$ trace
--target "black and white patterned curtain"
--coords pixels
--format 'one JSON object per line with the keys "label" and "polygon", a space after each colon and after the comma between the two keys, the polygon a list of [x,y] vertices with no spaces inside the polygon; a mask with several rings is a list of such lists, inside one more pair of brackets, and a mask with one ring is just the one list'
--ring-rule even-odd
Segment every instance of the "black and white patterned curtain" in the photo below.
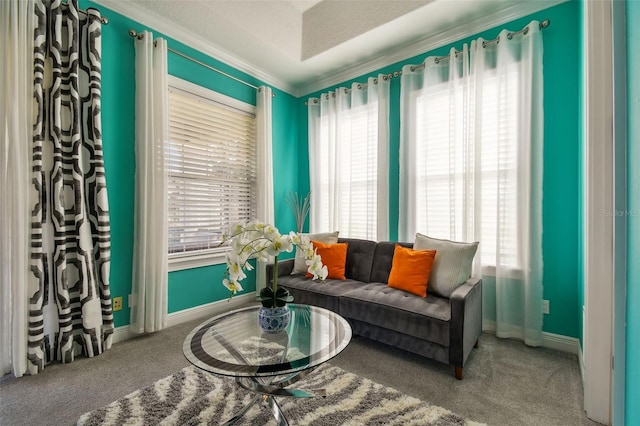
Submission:
{"label": "black and white patterned curtain", "polygon": [[29,309],[28,372],[35,374],[51,361],[72,362],[76,355],[95,356],[110,348],[113,334],[113,319],[109,283],[110,261],[110,224],[103,156],[101,126],[101,25],[99,12],[95,10],[79,13],[76,0],[35,0],[37,23],[35,34],[34,102],[37,113],[34,122],[32,176],[34,203],[32,215],[30,304]]}

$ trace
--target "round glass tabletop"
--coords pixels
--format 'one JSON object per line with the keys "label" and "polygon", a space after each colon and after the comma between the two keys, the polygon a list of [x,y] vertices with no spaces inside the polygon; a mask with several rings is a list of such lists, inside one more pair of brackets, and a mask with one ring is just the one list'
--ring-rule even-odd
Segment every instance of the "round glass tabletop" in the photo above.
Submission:
{"label": "round glass tabletop", "polygon": [[290,303],[289,307],[291,312],[291,319],[285,331],[277,334],[268,334],[262,331],[258,322],[258,314],[259,306],[253,306],[229,312],[207,320],[191,331],[184,341],[183,351],[187,359],[194,365],[206,371],[223,375],[239,377],[261,377],[287,374],[304,370],[320,365],[340,353],[348,344],[352,335],[351,328],[346,320],[334,312],[319,307]]}

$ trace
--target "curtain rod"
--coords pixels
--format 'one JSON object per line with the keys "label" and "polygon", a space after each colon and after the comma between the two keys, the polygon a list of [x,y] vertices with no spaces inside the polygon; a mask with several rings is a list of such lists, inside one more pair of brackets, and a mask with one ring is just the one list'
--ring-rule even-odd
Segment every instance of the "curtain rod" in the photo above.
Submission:
{"label": "curtain rod", "polygon": [[[528,34],[528,26],[519,31],[507,33],[507,37],[510,39],[515,35],[522,33],[523,34]],[[541,30],[549,27],[550,23],[550,19],[546,19],[539,23],[539,27]],[[397,71],[385,75],[385,77],[390,78],[396,78],[402,76],[402,71]],[[483,42],[483,48],[490,44],[498,43],[499,37]],[[447,55],[434,58],[436,63],[441,61],[450,57],[450,54]],[[425,63],[417,65],[411,67],[411,71],[425,67]],[[366,86],[366,82],[358,84],[358,88]],[[461,53],[461,51],[456,50],[455,54]],[[305,101],[305,105],[308,105],[308,101]]]}
{"label": "curtain rod", "polygon": [[[320,97],[325,96],[329,96],[330,93],[332,97],[335,97],[337,92],[342,89],[346,93],[350,93],[353,89],[352,87],[346,88],[348,87],[341,87],[327,93],[323,93]],[[360,90],[368,86],[370,83],[352,83],[356,85],[356,89]],[[380,77],[385,81],[389,80],[394,76],[391,74],[385,74]],[[378,78],[374,77],[372,82],[375,86],[378,82]],[[317,99],[315,99],[313,103],[317,103]],[[308,101],[305,101],[305,105],[308,105]]]}
{"label": "curtain rod", "polygon": [[[167,47],[167,50],[186,59],[198,64],[204,67],[236,81],[259,91],[259,87],[252,84],[244,81],[234,76],[198,60],[180,52],[169,47]],[[129,30],[129,35],[137,39],[142,39],[144,34],[138,33],[132,29]],[[275,97],[275,93],[272,93],[272,97]]]}
{"label": "curtain rod", "polygon": [[[109,24],[109,21],[107,17],[103,16],[100,10],[96,8],[88,8],[90,9],[97,10],[100,15],[100,20],[102,24],[107,25]],[[86,15],[88,15],[88,14],[87,10],[86,10],[78,8],[76,10],[80,13],[82,13]],[[63,3],[61,4],[69,8],[68,4],[69,3]]]}
{"label": "curtain rod", "polygon": [[[518,31],[512,32],[507,33],[507,38],[510,39],[514,36],[518,34],[527,34],[529,30],[527,26],[522,29]],[[546,19],[539,23],[539,29],[541,30],[549,27],[550,23],[550,19]],[[499,43],[499,37],[487,41],[483,41],[483,47],[486,47],[487,45]],[[436,64],[443,60],[450,58],[450,54],[438,57],[436,57],[434,61]],[[426,65],[424,63],[422,64],[411,67],[411,71],[422,68]],[[455,54],[456,56],[463,51],[455,50]],[[401,72],[398,74],[401,75]],[[393,74],[396,76],[396,73]]]}

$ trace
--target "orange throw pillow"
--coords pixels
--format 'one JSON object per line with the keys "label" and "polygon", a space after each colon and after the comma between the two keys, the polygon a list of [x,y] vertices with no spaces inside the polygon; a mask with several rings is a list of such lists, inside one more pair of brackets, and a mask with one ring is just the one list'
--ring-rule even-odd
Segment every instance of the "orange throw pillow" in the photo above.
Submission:
{"label": "orange throw pillow", "polygon": [[396,245],[390,275],[388,281],[388,286],[415,294],[422,297],[426,297],[427,293],[427,285],[436,253],[436,250],[415,250],[398,245]]}
{"label": "orange throw pillow", "polygon": [[[327,244],[312,240],[311,242],[316,252],[321,258],[323,265],[327,265],[328,273],[327,278],[346,280],[345,271],[346,259],[348,243]],[[312,277],[312,275],[307,272],[306,277]]]}

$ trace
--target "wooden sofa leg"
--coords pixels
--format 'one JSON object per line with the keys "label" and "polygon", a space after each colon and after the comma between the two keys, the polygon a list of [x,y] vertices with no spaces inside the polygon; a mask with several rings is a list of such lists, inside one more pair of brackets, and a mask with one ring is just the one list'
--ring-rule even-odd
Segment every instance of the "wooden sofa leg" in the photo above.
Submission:
{"label": "wooden sofa leg", "polygon": [[479,346],[479,339],[477,340],[476,341],[473,347],[476,348],[480,347]]}
{"label": "wooden sofa leg", "polygon": [[461,380],[462,380],[463,376],[463,367],[455,366],[455,375],[456,379]]}

